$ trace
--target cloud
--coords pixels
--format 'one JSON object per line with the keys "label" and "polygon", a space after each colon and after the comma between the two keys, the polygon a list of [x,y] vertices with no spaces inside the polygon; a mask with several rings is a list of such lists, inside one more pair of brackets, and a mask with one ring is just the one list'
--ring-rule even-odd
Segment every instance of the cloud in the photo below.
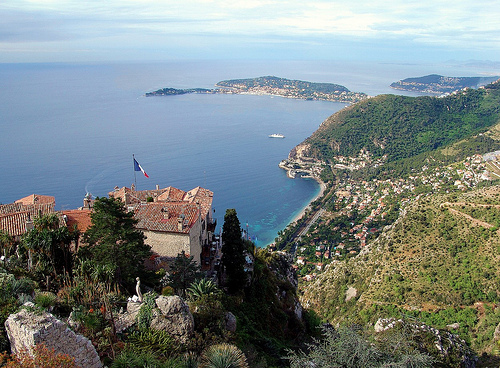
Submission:
{"label": "cloud", "polygon": [[5,0],[0,3],[0,16],[3,20],[0,26],[0,47],[14,49],[17,43],[29,42],[52,43],[74,41],[83,43],[88,50],[94,42],[95,47],[115,47],[121,44],[125,47],[132,40],[144,40],[154,48],[153,41],[159,42],[155,47],[162,48],[167,41],[179,36],[193,47],[206,47],[200,43],[200,37],[237,42],[237,36],[244,42],[250,40],[281,43],[285,40],[309,41],[313,45],[324,45],[326,40],[347,40],[373,42],[380,40],[395,40],[410,42],[416,45],[441,45],[445,48],[455,47],[499,51],[500,47],[500,8],[494,0],[477,0],[473,2],[462,0],[422,0],[418,2],[375,0],[348,1],[344,0],[312,0],[307,2],[296,0],[185,0],[181,1],[163,0],[89,0],[80,2],[67,0]]}

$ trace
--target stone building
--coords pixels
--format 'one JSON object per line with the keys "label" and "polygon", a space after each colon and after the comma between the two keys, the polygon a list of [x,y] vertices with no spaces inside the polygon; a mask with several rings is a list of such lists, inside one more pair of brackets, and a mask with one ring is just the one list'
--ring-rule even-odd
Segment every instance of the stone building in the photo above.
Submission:
{"label": "stone building", "polygon": [[201,265],[204,248],[210,248],[213,233],[217,222],[212,217],[212,208],[213,192],[205,188],[197,187],[187,192],[173,187],[161,188],[157,185],[155,190],[136,191],[135,188],[117,188],[108,194],[112,198],[120,198],[130,211],[134,211],[134,215],[138,222],[137,227],[143,231],[146,237],[146,243],[152,247],[152,251],[162,259],[168,259],[173,258],[183,251],[187,254],[193,256],[195,261]]}

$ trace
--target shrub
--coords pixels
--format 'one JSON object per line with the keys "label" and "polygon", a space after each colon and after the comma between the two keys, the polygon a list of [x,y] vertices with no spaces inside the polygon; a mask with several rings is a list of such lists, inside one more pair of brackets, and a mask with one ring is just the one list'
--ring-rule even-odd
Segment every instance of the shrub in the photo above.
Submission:
{"label": "shrub", "polygon": [[219,290],[216,284],[212,280],[208,279],[201,279],[192,283],[190,287],[187,290],[188,296],[193,299],[198,299],[205,295],[217,294]]}
{"label": "shrub", "polygon": [[7,358],[7,360],[3,366],[5,368],[80,368],[76,364],[74,358],[66,354],[56,353],[53,349],[49,349],[44,345],[36,345],[31,353],[26,350],[21,351],[20,353],[13,356],[12,359]]}
{"label": "shrub", "polygon": [[132,350],[126,350],[119,354],[115,361],[111,364],[110,368],[141,368],[145,367],[152,368],[162,368],[163,364],[150,352],[143,352]]}
{"label": "shrub", "polygon": [[129,336],[127,341],[129,345],[130,350],[150,352],[156,356],[160,356],[165,358],[170,356],[178,349],[178,345],[168,332],[161,330],[148,329],[141,331],[136,331]]}
{"label": "shrub", "polygon": [[174,289],[170,286],[166,286],[162,288],[161,295],[164,296],[170,296],[174,295]]}
{"label": "shrub", "polygon": [[243,352],[235,346],[233,345],[223,343],[211,346],[205,350],[201,357],[201,361],[200,368],[248,368],[248,364],[245,356]]}
{"label": "shrub", "polygon": [[35,304],[44,309],[47,309],[54,306],[56,303],[57,297],[54,293],[46,291],[47,292],[37,292],[35,295]]}
{"label": "shrub", "polygon": [[140,308],[139,312],[136,317],[139,330],[149,329],[150,324],[153,317],[153,310],[156,306],[155,300],[157,296],[154,292],[149,292],[143,295],[143,303]]}

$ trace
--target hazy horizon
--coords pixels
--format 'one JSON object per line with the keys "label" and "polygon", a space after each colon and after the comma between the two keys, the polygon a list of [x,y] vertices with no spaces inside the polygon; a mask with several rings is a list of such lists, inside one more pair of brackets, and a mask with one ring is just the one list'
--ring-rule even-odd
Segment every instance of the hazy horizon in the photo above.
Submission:
{"label": "hazy horizon", "polygon": [[289,0],[262,0],[228,1],[192,0],[181,2],[150,0],[91,1],[79,2],[67,0],[6,0],[0,4],[0,63],[38,62],[105,62],[128,61],[211,60],[347,60],[411,62],[466,62],[485,63],[497,70],[500,64],[500,8],[495,1],[480,0],[473,3],[464,1],[433,1],[423,0],[416,3],[401,1],[390,2],[377,0],[352,2],[315,0],[308,2]]}

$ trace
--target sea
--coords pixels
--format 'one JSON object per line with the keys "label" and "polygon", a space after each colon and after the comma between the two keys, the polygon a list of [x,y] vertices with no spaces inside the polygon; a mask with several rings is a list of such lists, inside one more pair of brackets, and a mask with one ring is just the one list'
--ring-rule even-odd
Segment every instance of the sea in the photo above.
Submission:
{"label": "sea", "polygon": [[[257,77],[271,75],[292,79],[342,84],[352,91],[367,93],[372,96],[385,93],[403,93],[390,89],[390,83],[402,79],[435,73],[450,76],[472,76],[499,75],[498,65],[449,62],[437,64],[382,63],[343,61],[201,61],[197,60],[142,63],[30,63],[0,64],[0,203],[5,204],[34,193],[55,196],[57,209],[75,209],[82,205],[86,192],[101,198],[117,187],[136,185],[139,190],[173,186],[187,191],[200,185],[214,192],[213,209],[220,230],[226,209],[235,207],[242,227],[259,247],[272,243],[277,235],[319,193],[319,184],[313,180],[303,178],[289,179],[278,166],[292,148],[312,134],[327,117],[345,107],[343,103],[298,100],[266,95],[212,95],[192,94],[173,96],[144,97],[144,93],[166,87],[179,88],[211,88],[220,80]],[[133,155],[150,177],[133,170]],[[284,139],[268,138],[273,133],[284,134]]]}

